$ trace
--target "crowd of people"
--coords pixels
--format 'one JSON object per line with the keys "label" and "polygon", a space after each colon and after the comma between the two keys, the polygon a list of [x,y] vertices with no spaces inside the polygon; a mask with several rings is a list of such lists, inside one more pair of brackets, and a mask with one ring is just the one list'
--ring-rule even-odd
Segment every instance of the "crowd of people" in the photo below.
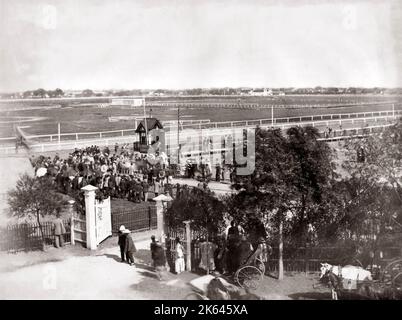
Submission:
{"label": "crowd of people", "polygon": [[[36,172],[52,177],[58,191],[65,194],[73,195],[86,185],[96,186],[104,198],[108,197],[125,199],[135,202],[149,201],[151,195],[156,196],[167,193],[173,196],[173,189],[178,186],[173,185],[173,176],[178,173],[176,168],[167,164],[150,164],[147,160],[147,155],[132,151],[127,145],[120,146],[116,144],[113,149],[106,147],[102,149],[98,146],[91,146],[81,149],[77,148],[64,159],[57,152],[54,157],[40,155],[39,157],[31,156],[30,161]],[[207,163],[193,164],[189,160],[184,167],[183,175],[196,179],[200,182],[198,187],[206,188],[207,183],[209,182],[214,171],[216,181],[233,181],[234,170],[230,166],[217,165],[212,172]]]}
{"label": "crowd of people", "polygon": [[111,196],[112,197],[126,199],[135,202],[147,201],[151,192],[156,196],[161,193],[172,192],[173,182],[173,170],[159,163],[151,166],[147,161],[145,155],[137,152],[132,152],[124,145],[120,147],[116,144],[112,151],[107,146],[102,150],[97,146],[92,146],[81,149],[76,148],[66,159],[62,159],[57,153],[53,158],[41,156],[37,158],[31,156],[30,160],[36,172],[46,170],[45,174],[53,178],[56,187],[58,191],[66,194],[73,194],[88,184],[96,186],[105,197]]}
{"label": "crowd of people", "polygon": [[268,257],[272,250],[270,246],[267,243],[265,237],[259,237],[257,241],[253,243],[247,237],[241,227],[232,222],[227,231],[227,234],[214,237],[209,241],[203,238],[197,239],[193,242],[194,252],[194,257],[196,265],[199,269],[206,271],[216,271],[222,274],[233,275],[241,265],[247,264],[249,258],[258,250],[256,257],[264,263],[268,262]]}
{"label": "crowd of people", "polygon": [[[265,237],[260,237],[256,243],[251,243],[247,238],[243,230],[232,222],[231,226],[228,230],[227,234],[219,237],[215,237],[210,240],[202,239],[196,239],[192,244],[192,253],[193,257],[192,262],[196,265],[192,268],[198,272],[216,273],[228,276],[233,276],[240,266],[251,263],[250,258],[258,259],[265,264],[273,249],[267,243]],[[176,274],[182,273],[186,268],[185,256],[186,250],[180,238],[174,238],[173,249],[167,240],[166,247],[153,236],[151,238],[150,249],[153,266],[159,280],[164,280],[166,277],[166,272],[172,268]],[[120,248],[121,262],[125,262],[134,267],[134,253],[137,251],[129,230],[122,226],[119,231],[118,244]],[[172,262],[168,259],[173,257]],[[173,253],[172,257],[168,253]]]}

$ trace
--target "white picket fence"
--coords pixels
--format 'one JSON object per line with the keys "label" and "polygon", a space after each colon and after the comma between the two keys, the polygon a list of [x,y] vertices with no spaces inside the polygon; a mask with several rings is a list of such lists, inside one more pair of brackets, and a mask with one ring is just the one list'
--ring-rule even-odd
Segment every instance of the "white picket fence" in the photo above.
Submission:
{"label": "white picket fence", "polygon": [[[367,128],[385,127],[402,116],[402,110],[389,110],[385,111],[379,111],[355,113],[329,114],[306,116],[266,119],[233,121],[211,122],[203,119],[192,123],[183,121],[180,125],[180,142],[190,136],[196,134],[188,129],[202,130],[207,130],[210,134],[230,134],[233,128],[254,128],[258,126],[265,128],[275,127],[284,130],[298,124],[317,127],[323,131],[325,127],[330,127],[347,126],[344,130],[361,130],[369,124],[375,124]],[[119,130],[96,132],[88,132],[36,135],[26,135],[26,138],[29,142],[29,147],[32,152],[41,152],[79,148],[90,145],[108,146],[116,143],[133,143],[138,141],[138,137],[135,133],[135,129],[127,129],[123,130]],[[177,135],[177,125],[174,121],[164,124],[167,136]],[[11,154],[15,153],[15,146],[4,146],[0,148],[0,154]]]}

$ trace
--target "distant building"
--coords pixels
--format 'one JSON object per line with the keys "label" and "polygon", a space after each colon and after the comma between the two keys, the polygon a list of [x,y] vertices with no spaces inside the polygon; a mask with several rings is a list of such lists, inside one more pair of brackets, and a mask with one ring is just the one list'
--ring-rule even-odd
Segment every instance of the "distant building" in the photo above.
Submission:
{"label": "distant building", "polygon": [[250,90],[250,95],[255,96],[269,96],[273,95],[272,90],[268,90],[267,88],[262,88],[264,89],[255,89],[251,91]]}
{"label": "distant building", "polygon": [[[148,150],[149,144],[154,142],[153,141],[149,141],[150,139],[150,131],[163,129],[163,127],[161,123],[158,119],[154,118],[146,118],[146,124],[143,119],[138,125],[135,132],[138,134],[138,139],[139,141],[134,144],[134,150],[142,153],[146,153]],[[159,137],[158,134],[157,137]]]}
{"label": "distant building", "polygon": [[134,98],[113,98],[111,102],[111,106],[123,106],[138,107],[142,107],[144,104],[144,99],[140,98],[132,99]]}

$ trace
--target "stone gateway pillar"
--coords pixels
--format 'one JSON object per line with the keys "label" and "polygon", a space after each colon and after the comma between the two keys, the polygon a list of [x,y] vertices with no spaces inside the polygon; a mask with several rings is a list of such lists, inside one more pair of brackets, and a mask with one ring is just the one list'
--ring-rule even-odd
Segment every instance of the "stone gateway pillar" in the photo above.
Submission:
{"label": "stone gateway pillar", "polygon": [[190,225],[191,221],[189,220],[185,221],[182,222],[185,224],[186,232],[186,269],[187,271],[191,271],[191,232]]}
{"label": "stone gateway pillar", "polygon": [[157,238],[163,245],[165,242],[165,223],[164,219],[165,207],[167,204],[167,202],[169,202],[173,200],[170,196],[167,196],[163,194],[159,195],[159,196],[152,199],[156,202],[157,225]]}
{"label": "stone gateway pillar", "polygon": [[95,192],[98,188],[91,185],[88,185],[80,189],[85,192],[85,205],[86,227],[86,247],[91,250],[97,250],[96,232],[95,201]]}
{"label": "stone gateway pillar", "polygon": [[163,206],[162,201],[157,201],[156,204],[157,225],[157,241],[158,239],[160,243],[163,244],[165,243],[164,216],[164,210]]}

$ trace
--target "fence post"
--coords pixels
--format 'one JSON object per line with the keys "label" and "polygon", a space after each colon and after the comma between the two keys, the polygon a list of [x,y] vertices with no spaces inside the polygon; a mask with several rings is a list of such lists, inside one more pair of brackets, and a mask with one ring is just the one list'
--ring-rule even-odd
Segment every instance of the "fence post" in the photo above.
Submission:
{"label": "fence post", "polygon": [[70,233],[71,233],[70,237],[71,241],[70,241],[72,246],[73,245],[75,244],[74,231],[74,219],[73,206],[75,202],[74,200],[69,200],[68,203],[69,203],[69,207],[68,209],[70,216],[71,214],[70,221]]}
{"label": "fence post", "polygon": [[309,259],[308,250],[309,252],[307,245],[305,247],[305,275],[308,276],[309,270]]}
{"label": "fence post", "polygon": [[75,217],[71,216],[70,221],[71,221],[70,223],[71,225],[70,229],[70,233],[71,245],[75,245],[74,230],[74,218]]}
{"label": "fence post", "polygon": [[151,220],[151,207],[148,206],[148,217],[149,225],[149,229],[150,231],[152,227]]}
{"label": "fence post", "polygon": [[189,220],[183,221],[184,225],[185,223],[186,233],[186,269],[187,271],[191,271],[191,230],[190,225],[191,221]]}
{"label": "fence post", "polygon": [[164,210],[163,206],[162,201],[156,201],[156,205],[157,223],[157,237],[160,243],[163,244],[165,243],[164,221]]}

